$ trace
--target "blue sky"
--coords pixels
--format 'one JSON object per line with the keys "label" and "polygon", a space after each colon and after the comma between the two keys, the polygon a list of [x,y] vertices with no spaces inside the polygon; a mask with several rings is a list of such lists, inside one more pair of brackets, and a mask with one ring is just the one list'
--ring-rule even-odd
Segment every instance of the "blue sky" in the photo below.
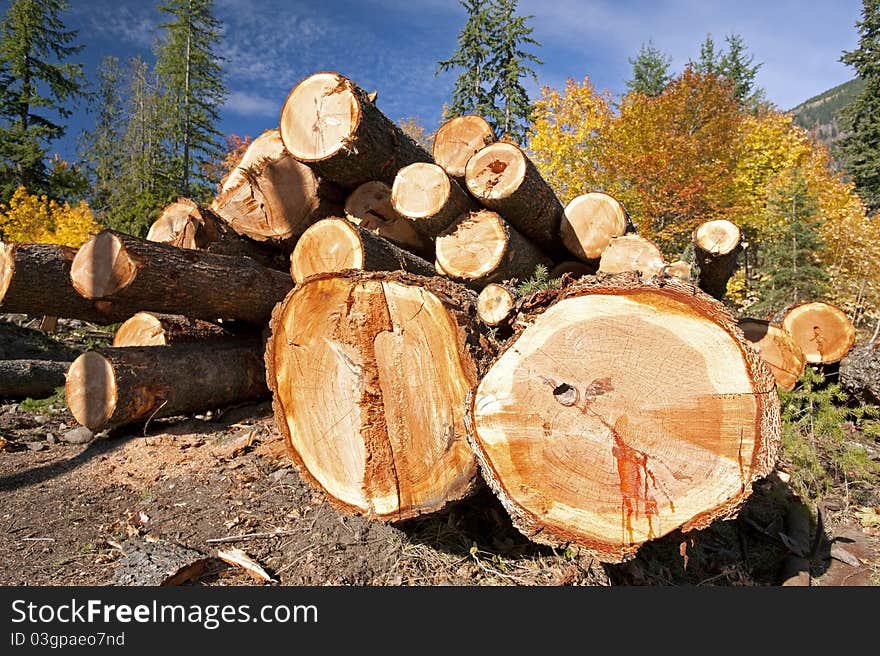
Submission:
{"label": "blue sky", "polygon": [[[429,130],[437,126],[443,101],[449,98],[454,74],[435,76],[436,62],[451,55],[466,13],[456,0],[215,0],[215,14],[224,23],[224,40],[218,51],[228,59],[225,66],[230,95],[221,112],[223,132],[254,135],[277,125],[281,104],[298,80],[321,69],[339,71],[368,90],[379,90],[378,105],[392,120],[416,115]],[[648,39],[671,57],[675,72],[699,54],[699,45],[709,32],[720,46],[727,34],[740,33],[757,62],[763,62],[757,80],[769,99],[785,110],[826,89],[852,78],[852,70],[838,62],[841,52],[857,45],[856,21],[860,18],[861,0],[813,2],[789,0],[740,1],[686,0],[631,1],[621,0],[519,0],[520,14],[535,16],[529,21],[541,46],[534,51],[545,63],[535,68],[541,85],[562,86],[568,76],[580,79],[588,74],[597,88],[622,93],[631,69],[628,61]],[[80,56],[91,78],[102,55],[114,55],[124,60],[139,53],[149,59],[160,19],[154,2],[141,0],[71,0],[66,16],[67,27],[79,30],[78,41],[86,46]],[[73,157],[74,135],[92,119],[79,112],[71,121],[70,135],[56,147],[64,157]],[[535,95],[538,87],[529,82],[528,88]],[[4,14],[9,0],[0,2]]]}

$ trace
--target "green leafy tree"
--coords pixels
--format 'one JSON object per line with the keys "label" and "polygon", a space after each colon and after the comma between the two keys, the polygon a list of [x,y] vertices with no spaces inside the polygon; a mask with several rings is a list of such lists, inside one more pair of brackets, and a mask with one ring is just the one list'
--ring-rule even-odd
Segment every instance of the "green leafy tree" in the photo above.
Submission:
{"label": "green leafy tree", "polygon": [[165,29],[164,38],[158,46],[156,68],[161,87],[162,113],[166,121],[167,149],[170,156],[171,174],[180,195],[201,199],[211,192],[210,182],[204,175],[203,165],[214,161],[223,154],[223,133],[215,127],[219,121],[218,108],[222,106],[227,96],[227,89],[223,78],[221,64],[224,59],[213,50],[222,36],[221,24],[213,15],[213,0],[166,0],[157,6],[170,20],[160,26]]}
{"label": "green leafy tree", "polygon": [[62,0],[12,0],[0,27],[0,202],[7,202],[17,186],[24,186],[33,193],[46,193],[55,197],[57,190],[52,189],[46,157],[49,144],[64,135],[66,127],[62,122],[71,115],[71,105],[84,94],[84,81],[81,64],[66,61],[81,50],[82,46],[73,44],[78,32],[65,29],[61,15],[68,5]]}
{"label": "green leafy tree", "polygon": [[721,57],[718,68],[718,72],[729,80],[733,86],[733,93],[741,106],[754,108],[763,100],[764,94],[763,90],[755,86],[755,80],[762,63],[754,64],[754,55],[748,54],[743,38],[737,34],[731,34],[726,37],[727,50]]}
{"label": "green leafy tree", "polygon": [[632,66],[632,78],[626,81],[626,85],[631,92],[641,93],[649,97],[655,97],[661,94],[671,79],[669,69],[672,59],[654,46],[653,41],[649,40],[647,44],[643,43],[637,56],[628,60]]}
{"label": "green leafy tree", "polygon": [[855,183],[857,191],[870,212],[876,212],[880,206],[880,0],[863,0],[862,20],[856,23],[860,36],[858,46],[855,50],[844,53],[840,60],[855,69],[859,78],[865,82],[864,89],[843,112],[844,123],[848,134],[842,140],[841,147],[845,160],[845,167]]}
{"label": "green leafy tree", "polygon": [[700,52],[700,58],[694,65],[694,69],[701,74],[719,74],[721,66],[720,58],[722,53],[716,50],[715,43],[710,34],[707,34],[706,38],[701,45]]}
{"label": "green leafy tree", "polygon": [[809,192],[807,182],[803,174],[795,170],[785,182],[770,195],[767,205],[768,223],[776,227],[773,233],[775,237],[765,245],[753,288],[760,300],[748,309],[754,314],[777,312],[790,304],[821,296],[825,291],[829,276],[817,257],[824,245],[818,235],[821,223],[818,213],[818,198]]}

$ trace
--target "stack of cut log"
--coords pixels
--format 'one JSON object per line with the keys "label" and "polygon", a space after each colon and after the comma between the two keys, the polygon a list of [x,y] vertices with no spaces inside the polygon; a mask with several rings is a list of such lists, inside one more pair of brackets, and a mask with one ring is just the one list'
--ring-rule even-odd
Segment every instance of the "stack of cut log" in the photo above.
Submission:
{"label": "stack of cut log", "polygon": [[[167,207],[144,240],[107,229],[75,251],[25,244],[4,250],[0,310],[73,317],[106,324],[125,320],[112,347],[84,353],[67,371],[67,401],[76,420],[96,430],[262,398],[271,394],[276,423],[302,476],[341,510],[392,522],[434,512],[470,494],[483,480],[495,492],[520,530],[536,542],[580,545],[608,562],[630,558],[641,544],[677,529],[692,530],[735,513],[757,479],[771,472],[779,443],[779,406],[773,374],[718,298],[722,297],[739,247],[739,228],[728,222],[708,222],[695,231],[696,285],[687,262],[666,263],[657,246],[638,234],[622,204],[603,192],[586,193],[563,206],[523,149],[496,138],[486,121],[474,115],[450,119],[438,131],[430,154],[379,111],[374,98],[341,74],[325,72],[309,76],[293,88],[282,108],[279,127],[256,138],[207,207],[185,198]],[[542,265],[561,281],[526,297],[516,289]]]}

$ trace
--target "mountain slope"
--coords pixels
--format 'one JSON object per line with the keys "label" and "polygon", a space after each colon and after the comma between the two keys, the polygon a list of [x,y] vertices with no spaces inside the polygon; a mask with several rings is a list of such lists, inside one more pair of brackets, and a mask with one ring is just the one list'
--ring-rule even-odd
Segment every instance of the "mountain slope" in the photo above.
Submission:
{"label": "mountain slope", "polygon": [[861,79],[857,78],[834,87],[803,102],[791,110],[795,123],[808,130],[815,132],[818,139],[829,146],[843,135],[841,129],[839,118],[841,110],[852,102],[864,87],[864,83]]}

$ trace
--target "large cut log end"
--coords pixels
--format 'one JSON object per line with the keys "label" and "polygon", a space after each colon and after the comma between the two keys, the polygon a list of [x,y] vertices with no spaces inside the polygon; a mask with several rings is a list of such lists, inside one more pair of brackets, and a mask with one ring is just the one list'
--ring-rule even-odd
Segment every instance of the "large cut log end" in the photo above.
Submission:
{"label": "large cut log end", "polygon": [[782,327],[763,320],[748,318],[742,318],[738,323],[746,338],[769,366],[775,378],[779,388],[788,391],[793,390],[804,371],[806,364],[806,359],[803,352],[788,332]]}
{"label": "large cut log end", "polygon": [[592,192],[575,197],[564,208],[560,230],[560,234],[563,244],[570,253],[584,260],[597,260],[613,239],[627,233],[630,223],[622,204],[610,195],[599,192]]}
{"label": "large cut log end", "polygon": [[94,431],[102,429],[115,412],[117,403],[117,389],[115,376],[111,362],[98,352],[90,351],[80,355],[71,365],[68,370],[65,386],[66,405],[78,423]]}
{"label": "large cut log end", "polygon": [[478,115],[462,115],[450,119],[439,127],[434,137],[432,152],[434,161],[445,170],[450,177],[460,180],[464,178],[467,161],[478,151],[495,140],[493,131],[489,123],[482,117]]}
{"label": "large cut log end", "polygon": [[433,259],[433,242],[420,235],[408,220],[396,211],[391,202],[391,187],[380,181],[371,181],[361,184],[347,197],[344,208],[346,217],[354,223],[377,234],[404,249],[421,256]]}
{"label": "large cut log end", "polygon": [[646,278],[656,275],[664,269],[664,258],[659,248],[653,241],[636,234],[628,234],[612,239],[601,255],[598,271],[604,273],[621,273],[629,271],[636,271]]}
{"label": "large cut log end", "polygon": [[0,242],[0,304],[1,306],[12,281],[14,270],[14,256],[15,244],[7,242]]}
{"label": "large cut log end", "polygon": [[782,327],[790,333],[795,342],[802,350],[809,364],[831,364],[836,363],[846,356],[855,344],[855,327],[844,311],[834,305],[823,302],[810,302],[793,306],[786,310],[782,320]]}
{"label": "large cut log end", "polygon": [[79,294],[88,299],[99,299],[111,296],[118,291],[127,287],[135,279],[139,266],[138,262],[127,251],[121,238],[109,231],[102,231],[81,246],[72,262],[70,274],[72,284]]}
{"label": "large cut log end", "polygon": [[736,328],[735,320],[716,302],[692,286],[673,279],[642,281],[634,274],[599,280],[587,278],[568,287],[556,301],[523,330],[488,370],[469,401],[469,435],[484,476],[510,514],[516,527],[532,540],[557,545],[578,543],[606,562],[620,562],[633,556],[641,544],[677,529],[690,531],[735,514],[751,491],[751,483],[772,471],[780,439],[779,402],[772,374]]}
{"label": "large cut log end", "polygon": [[476,381],[476,366],[468,346],[468,321],[473,312],[474,295],[447,281],[394,274],[351,273],[312,277],[293,291],[274,311],[266,354],[267,379],[273,396],[276,423],[302,476],[323,493],[334,506],[350,514],[362,514],[385,521],[396,521],[439,510],[449,501],[463,497],[473,489],[477,475],[475,459],[466,442],[463,421],[466,394]]}

